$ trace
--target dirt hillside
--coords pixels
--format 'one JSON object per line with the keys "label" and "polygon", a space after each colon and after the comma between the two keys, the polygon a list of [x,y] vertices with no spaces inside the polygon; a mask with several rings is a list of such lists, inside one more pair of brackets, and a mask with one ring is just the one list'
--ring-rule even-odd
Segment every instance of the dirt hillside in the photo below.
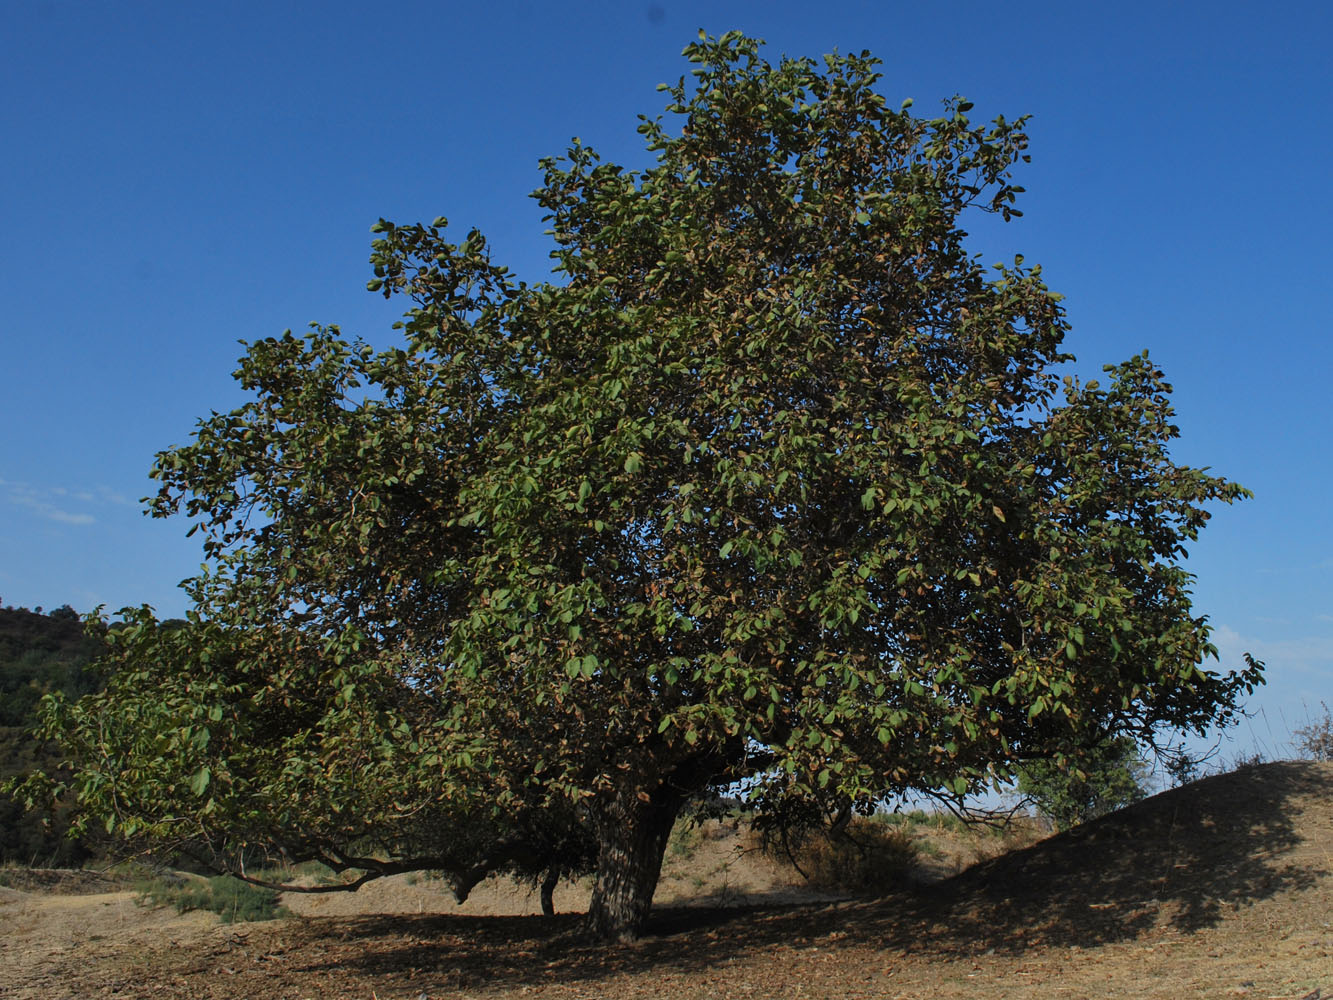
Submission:
{"label": "dirt hillside", "polygon": [[1092,824],[972,867],[954,878],[874,901],[811,902],[770,874],[742,893],[738,875],[729,894],[709,890],[705,872],[677,877],[678,890],[702,880],[694,897],[665,886],[648,938],[634,946],[591,945],[581,935],[578,916],[482,916],[425,907],[439,892],[422,883],[363,897],[360,912],[300,916],[269,923],[223,926],[210,917],[137,907],[127,893],[74,896],[12,890],[0,899],[0,997],[27,1000],[68,997],[440,998],[509,997],[827,998],[1249,997],[1253,1000],[1333,995],[1333,764],[1275,763],[1218,776],[1168,792]]}

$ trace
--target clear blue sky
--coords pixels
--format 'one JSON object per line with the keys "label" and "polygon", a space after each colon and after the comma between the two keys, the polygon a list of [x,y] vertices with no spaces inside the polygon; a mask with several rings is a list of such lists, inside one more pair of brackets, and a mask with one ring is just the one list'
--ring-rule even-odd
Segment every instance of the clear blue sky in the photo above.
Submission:
{"label": "clear blue sky", "polygon": [[540,277],[548,266],[539,209],[525,196],[538,184],[537,158],[562,152],[573,135],[630,167],[645,163],[634,116],[661,110],[656,84],[688,71],[678,52],[701,26],[714,35],[735,27],[768,40],[770,57],[868,49],[885,61],[882,92],[925,113],[956,92],[976,102],[975,116],[1033,114],[1024,219],[976,229],[975,249],[998,261],[1021,250],[1067,298],[1079,370],[1089,374],[1147,347],[1178,389],[1179,461],[1208,466],[1254,490],[1255,500],[1220,512],[1192,553],[1197,613],[1209,615],[1228,665],[1246,648],[1270,663],[1270,685],[1252,703],[1264,713],[1239,734],[1281,754],[1289,728],[1333,694],[1333,473],[1330,469],[1333,79],[1327,67],[1333,6],[1323,3],[723,3],[151,3],[56,0],[6,4],[0,32],[0,346],[0,602],[17,606],[153,604],[166,616],[185,608],[177,582],[195,571],[201,556],[183,521],[151,521],[139,513],[155,451],[187,440],[196,418],[241,401],[231,379],[238,343],[323,321],[384,344],[397,309],[365,291],[370,226],[380,215],[406,223],[446,215],[461,227],[479,226],[520,276]]}

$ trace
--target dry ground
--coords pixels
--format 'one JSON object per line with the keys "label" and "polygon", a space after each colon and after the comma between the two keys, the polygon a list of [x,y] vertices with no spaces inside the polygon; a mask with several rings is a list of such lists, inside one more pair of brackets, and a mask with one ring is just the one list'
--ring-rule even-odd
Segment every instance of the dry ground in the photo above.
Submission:
{"label": "dry ground", "polygon": [[[1103,820],[974,866],[954,877],[874,901],[811,900],[751,855],[733,861],[737,838],[716,834],[667,874],[649,935],[635,946],[597,945],[581,937],[578,915],[530,916],[536,901],[514,886],[489,885],[459,910],[431,883],[393,880],[329,902],[295,904],[302,915],[276,922],[225,926],[209,915],[139,907],[127,891],[70,895],[68,886],[0,889],[0,997],[27,1000],[71,998],[356,998],[360,1000],[529,997],[820,998],[1248,997],[1257,1000],[1333,994],[1333,764],[1276,763],[1211,778],[1170,792]],[[557,906],[581,906],[578,886],[557,895]]]}

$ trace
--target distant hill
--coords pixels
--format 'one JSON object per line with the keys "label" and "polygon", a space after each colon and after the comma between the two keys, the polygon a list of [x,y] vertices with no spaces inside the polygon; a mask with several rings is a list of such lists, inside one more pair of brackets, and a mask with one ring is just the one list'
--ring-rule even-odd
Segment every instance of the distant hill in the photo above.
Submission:
{"label": "distant hill", "polygon": [[[58,748],[38,742],[31,733],[40,700],[46,694],[61,690],[72,699],[98,689],[100,680],[90,666],[101,652],[101,643],[87,633],[79,614],[67,605],[46,614],[24,608],[0,607],[0,781],[38,768],[53,769],[60,761]],[[84,845],[68,842],[64,836],[68,823],[60,809],[55,816],[41,811],[26,812],[19,802],[0,794],[0,862],[77,864],[90,854]]]}
{"label": "distant hill", "polygon": [[67,605],[46,615],[23,608],[0,608],[0,726],[17,727],[29,725],[34,718],[34,709],[43,694],[62,689],[73,698],[97,689],[97,679],[87,668],[100,652],[100,642],[87,635],[81,617]]}

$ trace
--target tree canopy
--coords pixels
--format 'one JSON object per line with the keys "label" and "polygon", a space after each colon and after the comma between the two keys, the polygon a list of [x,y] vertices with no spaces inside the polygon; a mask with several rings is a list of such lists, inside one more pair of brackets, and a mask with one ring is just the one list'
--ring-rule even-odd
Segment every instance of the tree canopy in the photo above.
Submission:
{"label": "tree canopy", "polygon": [[251,401],[200,421],[191,442],[158,455],[155,515],[187,514],[202,533],[209,569],[188,585],[196,606],[184,627],[164,628],[144,609],[114,634],[107,693],[49,707],[48,726],[83,767],[76,782],[88,814],[130,838],[192,845],[234,869],[261,846],[374,876],[420,867],[449,871],[464,891],[478,871],[539,872],[575,856],[597,871],[590,921],[599,934],[634,935],[644,925],[672,821],[722,788],[742,788],[761,816],[844,815],[909,791],[958,797],[1013,776],[1024,759],[1065,757],[1115,736],[1226,723],[1261,670],[1209,671],[1209,627],[1193,613],[1183,548],[1207,521],[1207,503],[1242,498],[1242,487],[1172,461],[1170,387],[1146,353],[1107,368],[1104,382],[1060,377],[1066,321],[1059,299],[1021,258],[989,270],[968,248],[963,223],[974,212],[1018,216],[1012,169],[1026,158],[1025,118],[974,124],[961,97],[930,119],[884,101],[870,54],[764,60],[759,42],[734,33],[687,46],[693,76],[665,86],[666,113],[638,125],[653,164],[637,172],[603,161],[584,143],[540,164],[556,274],[527,284],[495,262],[480,232],[450,243],[447,224],[376,224],[370,290],[407,301],[400,346],[378,351],[327,326],[250,343],[236,373]]}

